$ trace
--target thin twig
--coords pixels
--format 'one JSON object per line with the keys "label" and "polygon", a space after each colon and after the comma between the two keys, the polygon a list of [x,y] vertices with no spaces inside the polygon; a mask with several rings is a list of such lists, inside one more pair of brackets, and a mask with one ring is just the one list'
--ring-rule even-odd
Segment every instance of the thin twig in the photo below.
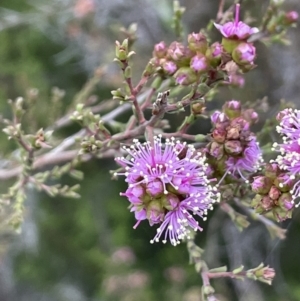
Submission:
{"label": "thin twig", "polygon": [[224,8],[225,0],[220,0],[217,14],[216,21],[217,22],[218,22],[222,19],[224,12]]}

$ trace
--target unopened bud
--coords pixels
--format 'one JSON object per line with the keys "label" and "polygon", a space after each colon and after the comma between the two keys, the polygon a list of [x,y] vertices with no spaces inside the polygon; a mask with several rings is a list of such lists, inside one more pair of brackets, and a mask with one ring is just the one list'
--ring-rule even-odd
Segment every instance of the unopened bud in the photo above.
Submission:
{"label": "unopened bud", "polygon": [[238,155],[242,153],[243,149],[243,148],[240,141],[236,140],[229,140],[231,141],[227,141],[224,146],[227,153],[231,155]]}
{"label": "unopened bud", "polygon": [[288,211],[292,209],[293,209],[294,205],[293,201],[292,201],[293,199],[290,193],[283,193],[280,197],[278,201],[278,205],[283,209]]}
{"label": "unopened bud", "polygon": [[161,205],[159,201],[155,200],[152,200],[147,207],[147,217],[151,226],[154,224],[162,222],[164,217],[164,210]]}
{"label": "unopened bud", "polygon": [[293,179],[292,181],[289,175],[285,173],[282,173],[278,175],[274,181],[275,186],[282,192],[289,192],[292,188],[295,182]]}
{"label": "unopened bud", "polygon": [[272,186],[268,194],[271,199],[275,201],[276,200],[278,199],[281,194],[281,192],[277,187],[273,186]]}
{"label": "unopened bud", "polygon": [[181,85],[189,85],[193,83],[197,80],[197,76],[195,72],[190,68],[186,67],[181,67],[175,74],[174,76],[177,83]]}
{"label": "unopened bud", "polygon": [[298,12],[294,11],[290,11],[288,12],[284,15],[284,19],[283,20],[284,24],[289,25],[297,22],[297,21],[299,17],[299,16]]}
{"label": "unopened bud", "polygon": [[175,73],[177,69],[177,65],[172,61],[165,61],[162,65],[163,69],[168,73],[171,74]]}
{"label": "unopened bud", "polygon": [[267,163],[265,167],[265,173],[266,177],[273,179],[279,174],[280,170],[277,163]]}
{"label": "unopened bud", "polygon": [[205,35],[201,33],[193,33],[188,35],[188,46],[190,50],[200,53],[205,54],[205,53],[207,49],[207,40]]}
{"label": "unopened bud", "polygon": [[185,50],[183,45],[181,43],[177,42],[172,42],[167,51],[168,56],[174,60],[174,61],[178,61],[182,58],[183,58]]}
{"label": "unopened bud", "polygon": [[223,145],[220,144],[216,142],[212,142],[210,145],[210,147],[209,151],[210,155],[216,158],[217,159],[219,159],[223,157],[224,151]]}
{"label": "unopened bud", "polygon": [[223,106],[223,110],[226,115],[231,119],[235,118],[240,116],[241,112],[241,104],[240,102],[235,100],[230,100],[232,101],[227,101]]}
{"label": "unopened bud", "polygon": [[268,193],[272,185],[272,181],[267,177],[263,176],[258,176],[254,178],[254,180],[251,185],[252,189],[255,193],[264,194]]}
{"label": "unopened bud", "polygon": [[212,136],[215,141],[219,143],[223,143],[225,140],[226,136],[226,132],[225,130],[220,128],[221,129],[214,129],[212,133]]}
{"label": "unopened bud", "polygon": [[222,57],[223,50],[223,46],[218,42],[215,42],[208,48],[205,54],[205,55],[209,61],[211,65],[215,67],[218,66],[221,61]]}
{"label": "unopened bud", "polygon": [[256,56],[256,48],[250,43],[241,43],[233,50],[232,55],[232,56],[235,62],[240,65],[252,65],[254,64],[254,60]]}
{"label": "unopened bud", "polygon": [[239,138],[240,134],[239,128],[237,127],[230,127],[227,131],[226,138],[230,140],[235,140]]}
{"label": "unopened bud", "polygon": [[203,55],[196,55],[191,59],[190,66],[193,70],[199,73],[203,73],[208,70],[208,63],[206,57]]}
{"label": "unopened bud", "polygon": [[161,58],[165,57],[167,53],[167,49],[166,45],[164,41],[159,42],[161,43],[155,44],[153,52],[153,56],[156,57]]}

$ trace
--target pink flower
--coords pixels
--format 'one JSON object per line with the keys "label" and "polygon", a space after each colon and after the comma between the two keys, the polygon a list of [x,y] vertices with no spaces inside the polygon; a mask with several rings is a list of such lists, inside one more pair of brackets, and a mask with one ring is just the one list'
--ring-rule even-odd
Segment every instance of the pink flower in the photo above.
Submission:
{"label": "pink flower", "polygon": [[286,109],[277,114],[277,119],[281,122],[276,128],[277,132],[283,136],[283,144],[274,143],[273,148],[282,153],[275,159],[281,169],[287,172],[288,176],[286,180],[282,185],[286,184],[290,181],[296,181],[291,192],[293,196],[293,201],[300,196],[300,176],[299,178],[300,170],[300,110]]}
{"label": "pink flower", "polygon": [[232,22],[228,22],[223,25],[218,24],[214,23],[215,27],[217,28],[224,37],[230,39],[245,40],[251,35],[258,32],[258,28],[252,27],[254,28],[252,28],[243,22],[239,20],[240,5],[236,3],[235,20]]}
{"label": "pink flower", "polygon": [[156,234],[151,242],[158,242],[163,236],[163,242],[170,241],[172,245],[177,245],[181,240],[189,235],[190,229],[202,231],[202,229],[195,217],[197,216],[204,219],[208,209],[212,209],[212,205],[215,196],[206,176],[206,170],[205,157],[196,151],[193,146],[189,146],[174,139],[169,139],[163,144],[160,137],[154,137],[153,145],[149,142],[141,143],[137,140],[134,140],[134,144],[130,147],[124,147],[125,151],[132,157],[129,159],[122,157],[116,158],[116,161],[125,168],[125,172],[115,174],[125,176],[129,186],[125,193],[121,193],[122,196],[126,196],[130,203],[131,211],[135,213],[136,222],[135,229],[142,220],[148,219],[150,225],[159,224]]}

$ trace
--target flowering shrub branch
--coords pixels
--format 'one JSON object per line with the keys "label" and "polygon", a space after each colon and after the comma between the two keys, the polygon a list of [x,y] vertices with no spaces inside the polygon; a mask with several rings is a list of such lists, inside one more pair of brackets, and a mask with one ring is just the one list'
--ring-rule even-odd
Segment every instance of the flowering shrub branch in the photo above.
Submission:
{"label": "flowering shrub branch", "polygon": [[[93,76],[75,97],[71,105],[72,111],[60,118],[46,130],[41,129],[32,135],[23,132],[21,120],[28,104],[21,98],[10,102],[13,113],[12,120],[3,119],[4,133],[19,145],[7,169],[0,170],[0,179],[5,180],[16,177],[16,181],[1,198],[1,204],[10,211],[7,223],[18,229],[22,222],[27,188],[32,187],[44,191],[51,196],[80,197],[78,184],[70,187],[52,183],[66,174],[80,181],[84,174],[78,169],[79,165],[94,158],[114,158],[121,168],[113,172],[113,177],[124,177],[129,187],[120,195],[128,199],[130,211],[134,213],[136,221],[135,228],[143,221],[148,221],[150,226],[155,226],[157,232],[149,242],[170,243],[175,246],[186,241],[191,261],[202,278],[203,284],[202,290],[203,300],[216,300],[210,279],[226,277],[237,279],[248,278],[271,284],[275,274],[274,270],[262,264],[253,269],[245,270],[243,266],[230,272],[225,268],[209,269],[202,257],[203,252],[194,242],[195,231],[202,231],[208,212],[219,205],[241,232],[251,223],[239,210],[262,222],[274,237],[285,238],[285,231],[273,222],[291,218],[300,194],[299,162],[300,154],[299,142],[300,138],[299,111],[285,107],[277,116],[277,131],[284,142],[275,142],[272,150],[269,144],[259,146],[260,138],[268,133],[273,123],[268,124],[260,133],[253,133],[252,126],[259,121],[259,111],[255,105],[243,105],[238,99],[225,102],[219,110],[207,112],[206,107],[221,87],[243,87],[243,74],[256,68],[255,59],[258,54],[254,42],[259,41],[269,44],[276,42],[287,43],[285,33],[298,19],[297,12],[284,12],[281,6],[283,1],[271,1],[259,28],[252,27],[240,20],[240,3],[231,6],[224,12],[225,1],[221,1],[214,26],[223,38],[212,43],[208,30],[188,34],[187,43],[183,43],[183,27],[181,18],[184,10],[175,0],[173,24],[178,40],[168,45],[163,41],[155,45],[152,54],[137,84],[133,84],[131,58],[136,53],[131,50],[136,39],[136,24],[123,31],[128,38],[121,42],[117,41],[115,62],[119,65],[124,82],[122,86],[111,92],[112,98],[95,105],[95,100],[91,94],[106,72],[104,67],[97,68]],[[82,129],[59,142],[51,134],[72,122],[76,122]],[[190,134],[190,127],[199,119],[211,121],[211,132]],[[184,117],[176,130],[166,131],[171,127],[167,118],[170,113],[185,113]],[[132,109],[132,114],[125,123],[118,122],[116,118]],[[281,153],[269,162],[264,162],[264,155],[276,154]],[[234,20],[230,20],[231,14],[235,8]]]}

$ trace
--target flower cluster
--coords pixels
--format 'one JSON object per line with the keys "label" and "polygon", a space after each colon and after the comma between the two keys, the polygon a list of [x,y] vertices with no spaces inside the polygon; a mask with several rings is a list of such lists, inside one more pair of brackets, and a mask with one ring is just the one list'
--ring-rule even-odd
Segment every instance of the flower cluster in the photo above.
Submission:
{"label": "flower cluster", "polygon": [[[256,54],[256,50],[252,43],[247,43],[246,40],[251,34],[257,32],[257,28],[251,28],[243,22],[239,20],[239,5],[237,5],[235,22],[229,22],[223,25],[215,24],[216,28],[221,32],[224,37],[222,43],[216,42],[210,45],[209,44],[206,37],[203,33],[192,33],[188,35],[188,42],[186,46],[179,42],[174,41],[168,47],[163,41],[155,45],[153,53],[152,63],[162,72],[164,76],[169,76],[174,77],[176,82],[181,85],[189,85],[197,81],[200,77],[204,75],[211,78],[217,76],[217,71],[223,71],[229,76],[229,82],[234,81],[236,76],[240,71],[245,72],[255,68],[254,61]],[[231,66],[234,62],[234,68]]]}
{"label": "flower cluster", "polygon": [[281,169],[287,172],[288,177],[287,182],[294,181],[292,192],[291,190],[293,201],[300,196],[300,134],[300,110],[286,109],[277,114],[277,119],[280,123],[276,128],[277,132],[283,137],[283,144],[274,143],[274,149],[282,153],[275,159]]}
{"label": "flower cluster", "polygon": [[294,208],[294,204],[292,199],[291,190],[294,183],[285,171],[280,169],[277,163],[273,162],[274,163],[266,164],[264,175],[256,176],[251,184],[253,192],[257,193],[252,201],[251,205],[257,213],[262,214],[272,211],[274,218],[278,221],[282,221],[288,218],[291,218],[291,215]]}
{"label": "flower cluster", "polygon": [[153,143],[149,142],[141,143],[137,140],[134,140],[134,144],[130,147],[124,147],[124,150],[129,154],[130,158],[120,157],[115,159],[125,169],[125,173],[116,173],[116,175],[125,175],[127,181],[129,186],[125,193],[121,193],[122,196],[126,196],[130,203],[130,208],[133,213],[134,211],[137,222],[134,228],[136,228],[142,220],[148,220],[151,226],[159,223],[157,233],[151,242],[158,242],[163,235],[163,242],[170,241],[172,245],[177,245],[181,239],[188,237],[191,230],[202,230],[195,218],[197,216],[205,219],[208,210],[212,208],[216,195],[210,185],[206,175],[206,170],[205,157],[196,151],[193,146],[182,143],[174,139],[167,139],[163,145],[160,136],[154,138]]}
{"label": "flower cluster", "polygon": [[213,124],[213,128],[211,136],[211,142],[207,145],[208,162],[212,169],[214,177],[220,180],[219,183],[224,180],[227,175],[231,175],[235,177],[241,178],[246,182],[248,182],[245,173],[253,173],[258,170],[262,161],[262,155],[255,135],[250,130],[250,125],[258,120],[258,114],[251,109],[243,110],[242,111],[240,102],[235,100],[225,102],[222,112],[217,111],[212,115],[211,120]]}
{"label": "flower cluster", "polygon": [[253,34],[259,32],[258,28],[252,28],[243,22],[239,21],[240,5],[236,4],[235,20],[231,22],[228,22],[223,25],[218,24],[214,24],[223,36],[222,43],[223,48],[231,55],[233,60],[244,72],[252,69],[255,67],[254,62],[256,55],[256,49],[252,43],[247,42],[247,39]]}

